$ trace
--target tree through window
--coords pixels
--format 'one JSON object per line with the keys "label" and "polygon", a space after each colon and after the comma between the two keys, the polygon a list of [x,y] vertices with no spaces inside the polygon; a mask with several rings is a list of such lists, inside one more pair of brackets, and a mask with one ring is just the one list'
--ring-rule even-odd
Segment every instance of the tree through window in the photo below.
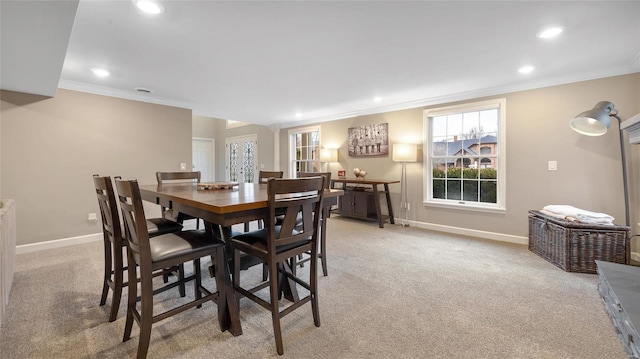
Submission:
{"label": "tree through window", "polygon": [[425,142],[427,146],[426,164],[425,203],[444,205],[504,209],[504,123],[505,99],[427,110],[425,112],[425,125],[428,130]]}

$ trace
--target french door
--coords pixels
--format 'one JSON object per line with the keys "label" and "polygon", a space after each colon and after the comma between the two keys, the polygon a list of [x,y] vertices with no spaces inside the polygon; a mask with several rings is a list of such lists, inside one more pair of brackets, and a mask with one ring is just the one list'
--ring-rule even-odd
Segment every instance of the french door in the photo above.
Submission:
{"label": "french door", "polygon": [[245,183],[255,183],[257,179],[258,164],[258,149],[257,134],[242,136],[225,138],[225,176],[227,181]]}

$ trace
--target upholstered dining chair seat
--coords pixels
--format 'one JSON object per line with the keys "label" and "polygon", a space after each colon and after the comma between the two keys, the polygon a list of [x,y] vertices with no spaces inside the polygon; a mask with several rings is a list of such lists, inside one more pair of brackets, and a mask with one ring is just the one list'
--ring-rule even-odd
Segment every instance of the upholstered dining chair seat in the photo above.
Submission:
{"label": "upholstered dining chair seat", "polygon": [[[250,245],[254,247],[262,250],[266,253],[267,249],[268,237],[268,229],[265,228],[250,232],[249,232],[233,237],[236,241],[243,242]],[[307,243],[312,239],[310,238],[302,240],[296,242],[284,245],[280,245],[276,247],[276,253],[279,253],[298,247]],[[275,229],[276,236],[279,236],[281,226],[277,225]],[[299,232],[293,229],[292,236],[299,234]]]}
{"label": "upholstered dining chair seat", "polygon": [[169,233],[177,232],[182,230],[183,226],[179,223],[164,219],[165,218],[152,218],[146,220],[147,227],[150,237],[153,237]]}
{"label": "upholstered dining chair seat", "polygon": [[214,248],[224,246],[224,242],[217,240],[213,240],[211,236],[203,231],[192,230],[166,234],[155,237],[150,242],[151,255],[152,263],[157,263],[173,259],[181,256],[185,254],[193,254],[199,250],[203,251],[202,256],[204,256]]}

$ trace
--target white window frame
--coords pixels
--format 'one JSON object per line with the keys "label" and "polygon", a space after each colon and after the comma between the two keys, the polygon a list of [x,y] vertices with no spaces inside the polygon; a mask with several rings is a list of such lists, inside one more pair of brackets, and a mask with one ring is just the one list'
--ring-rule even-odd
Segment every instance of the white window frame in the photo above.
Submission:
{"label": "white window frame", "polygon": [[243,122],[232,120],[226,120],[226,129],[230,129],[235,128],[242,127],[250,125],[251,124]]}
{"label": "white window frame", "polygon": [[[506,213],[506,98],[490,100],[424,110],[424,134],[425,144],[423,156],[424,162],[424,192],[423,205],[428,206],[469,210],[498,213]],[[465,112],[479,111],[489,109],[498,109],[499,116],[497,133],[498,137],[497,154],[497,194],[496,203],[474,202],[459,200],[441,199],[433,198],[433,161],[431,157],[432,141],[431,134],[432,130],[430,118],[438,116],[449,115]]]}
{"label": "white window frame", "polygon": [[311,126],[302,128],[292,129],[288,131],[289,145],[289,177],[293,178],[297,175],[296,166],[296,146],[295,135],[304,133],[313,132],[318,132],[318,144],[317,165],[320,169],[320,157],[319,153],[321,146],[321,135],[320,126]]}

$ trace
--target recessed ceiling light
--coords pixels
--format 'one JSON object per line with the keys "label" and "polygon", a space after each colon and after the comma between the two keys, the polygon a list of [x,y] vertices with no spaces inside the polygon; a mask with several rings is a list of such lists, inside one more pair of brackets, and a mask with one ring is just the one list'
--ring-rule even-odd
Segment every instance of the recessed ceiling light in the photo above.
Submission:
{"label": "recessed ceiling light", "polygon": [[382,97],[381,97],[377,96],[379,97],[374,97],[373,100],[375,102],[380,102],[382,101]]}
{"label": "recessed ceiling light", "polygon": [[110,73],[105,69],[99,68],[92,68],[91,70],[96,76],[101,77],[105,77],[109,76]]}
{"label": "recessed ceiling light", "polygon": [[546,39],[555,37],[562,33],[563,29],[564,28],[558,27],[552,27],[544,30],[537,34],[537,37],[540,38]]}
{"label": "recessed ceiling light", "polygon": [[155,1],[151,0],[133,0],[136,6],[142,11],[148,14],[156,15],[164,12],[164,10],[163,6],[159,3]]}
{"label": "recessed ceiling light", "polygon": [[526,65],[528,66],[524,66],[519,69],[518,68],[518,72],[522,73],[523,74],[528,74],[534,71],[536,69],[532,66]]}
{"label": "recessed ceiling light", "polygon": [[302,113],[298,112],[295,114],[296,118],[301,118],[302,117]]}

